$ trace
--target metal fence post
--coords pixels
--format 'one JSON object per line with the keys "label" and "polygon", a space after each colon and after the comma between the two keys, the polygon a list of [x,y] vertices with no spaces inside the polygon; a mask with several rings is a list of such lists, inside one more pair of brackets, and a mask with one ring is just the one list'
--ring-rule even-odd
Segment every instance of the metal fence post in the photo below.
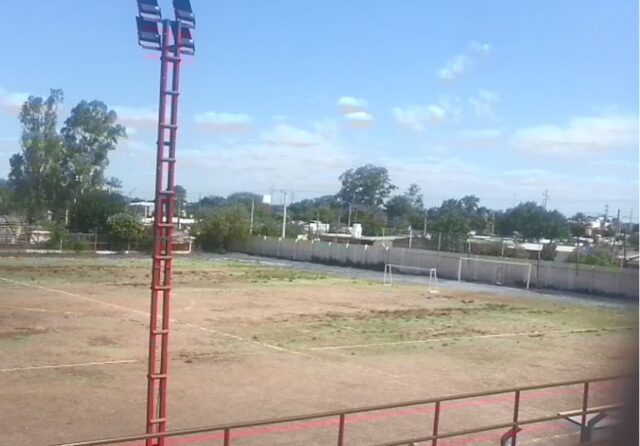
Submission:
{"label": "metal fence post", "polygon": [[345,414],[340,414],[339,419],[338,444],[337,442],[337,446],[343,446],[344,442],[344,436],[345,418]]}
{"label": "metal fence post", "polygon": [[586,441],[588,436],[587,421],[587,416],[586,411],[588,406],[589,386],[589,382],[585,380],[583,391],[582,412],[581,419],[581,423],[580,442],[582,443]]}
{"label": "metal fence post", "polygon": [[436,401],[435,406],[433,429],[432,433],[434,437],[432,440],[432,446],[437,446],[438,440],[437,436],[438,434],[439,425],[440,405],[441,405],[440,401]]}
{"label": "metal fence post", "polygon": [[513,425],[514,432],[513,437],[512,446],[516,446],[517,442],[517,438],[518,426],[517,426],[519,415],[520,394],[520,390],[515,391],[514,408],[513,417],[513,421],[514,427]]}

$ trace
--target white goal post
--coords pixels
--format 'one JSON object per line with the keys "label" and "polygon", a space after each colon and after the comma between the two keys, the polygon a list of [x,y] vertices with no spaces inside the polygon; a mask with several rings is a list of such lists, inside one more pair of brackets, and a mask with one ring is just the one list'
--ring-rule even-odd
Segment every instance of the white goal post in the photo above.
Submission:
{"label": "white goal post", "polygon": [[526,289],[530,289],[530,284],[532,269],[532,264],[530,263],[501,260],[496,260],[480,258],[464,257],[460,257],[458,265],[458,282],[462,282],[462,270],[463,262],[467,262],[467,271],[471,263],[471,262],[486,263],[491,263],[499,265],[496,271],[496,283],[501,284],[504,278],[504,266],[509,265],[522,268],[523,278],[526,276]]}
{"label": "white goal post", "polygon": [[436,292],[438,285],[437,269],[435,268],[418,267],[401,265],[397,264],[390,264],[386,263],[384,268],[383,285],[386,286],[392,286],[393,282],[393,270],[400,271],[406,270],[411,271],[422,272],[424,276],[428,276],[428,288],[430,292]]}

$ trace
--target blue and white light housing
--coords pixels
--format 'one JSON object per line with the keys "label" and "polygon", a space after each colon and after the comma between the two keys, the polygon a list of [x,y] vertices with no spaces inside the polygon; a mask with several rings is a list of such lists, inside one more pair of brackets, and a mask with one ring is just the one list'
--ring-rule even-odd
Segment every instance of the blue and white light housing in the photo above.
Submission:
{"label": "blue and white light housing", "polygon": [[157,0],[137,0],[139,15],[144,19],[152,21],[161,21],[161,10],[158,4]]}
{"label": "blue and white light housing", "polygon": [[195,28],[195,19],[190,2],[190,0],[173,0],[173,3],[176,21],[180,22],[181,25],[188,28]]}

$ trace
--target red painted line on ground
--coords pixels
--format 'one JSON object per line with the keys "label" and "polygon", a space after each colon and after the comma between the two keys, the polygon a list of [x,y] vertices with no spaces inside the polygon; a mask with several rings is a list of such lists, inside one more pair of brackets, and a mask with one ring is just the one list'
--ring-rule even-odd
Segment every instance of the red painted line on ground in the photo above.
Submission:
{"label": "red painted line on ground", "polygon": [[[268,425],[260,427],[241,429],[231,431],[231,439],[257,436],[275,433],[283,433],[315,428],[331,427],[337,426],[339,422],[338,417],[292,423]],[[402,416],[425,414],[434,412],[434,406],[430,405],[426,407],[416,407],[400,409],[392,411],[347,416],[344,424],[352,424],[369,421],[375,421]],[[441,404],[441,411],[473,407],[479,407],[492,404],[499,404],[512,403],[514,398],[512,394],[504,394],[481,399],[463,400]],[[571,387],[533,390],[522,394],[520,400],[524,401],[582,393],[582,386],[575,385]],[[179,445],[220,439],[224,439],[224,433],[221,431],[178,438],[168,438],[166,442],[169,445]],[[471,439],[465,438],[450,440],[445,444],[449,446],[490,439],[498,438],[503,434],[494,432],[480,435]],[[613,383],[593,383],[591,387],[591,394],[610,390],[617,385]],[[529,426],[521,432],[533,432],[553,429],[547,425]],[[144,443],[135,443],[135,446],[142,446]],[[564,423],[553,423],[558,426]],[[465,440],[461,443],[455,442]]]}

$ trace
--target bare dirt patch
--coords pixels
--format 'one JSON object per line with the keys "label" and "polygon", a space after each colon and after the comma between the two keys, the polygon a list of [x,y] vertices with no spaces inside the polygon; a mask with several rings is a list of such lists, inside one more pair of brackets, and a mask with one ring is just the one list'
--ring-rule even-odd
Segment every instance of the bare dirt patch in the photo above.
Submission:
{"label": "bare dirt patch", "polygon": [[[184,259],[176,262],[171,343],[170,415],[172,428],[271,417],[496,388],[616,373],[627,365],[637,347],[633,334],[638,310],[544,301],[528,297],[450,290],[431,295],[418,285],[383,287],[378,283],[254,265]],[[142,432],[144,426],[149,262],[141,259],[1,259],[0,276],[17,282],[0,281],[0,368],[13,371],[0,373],[0,430],[7,445],[33,445]],[[360,445],[423,432],[430,418],[426,415],[414,418],[397,416],[349,426],[349,438]],[[317,444],[320,438],[335,438],[333,428],[242,439],[233,444]],[[530,416],[580,407],[578,392],[558,399],[533,399],[524,406]],[[509,404],[447,415],[446,424],[455,427],[453,420],[491,420],[510,412]]]}

